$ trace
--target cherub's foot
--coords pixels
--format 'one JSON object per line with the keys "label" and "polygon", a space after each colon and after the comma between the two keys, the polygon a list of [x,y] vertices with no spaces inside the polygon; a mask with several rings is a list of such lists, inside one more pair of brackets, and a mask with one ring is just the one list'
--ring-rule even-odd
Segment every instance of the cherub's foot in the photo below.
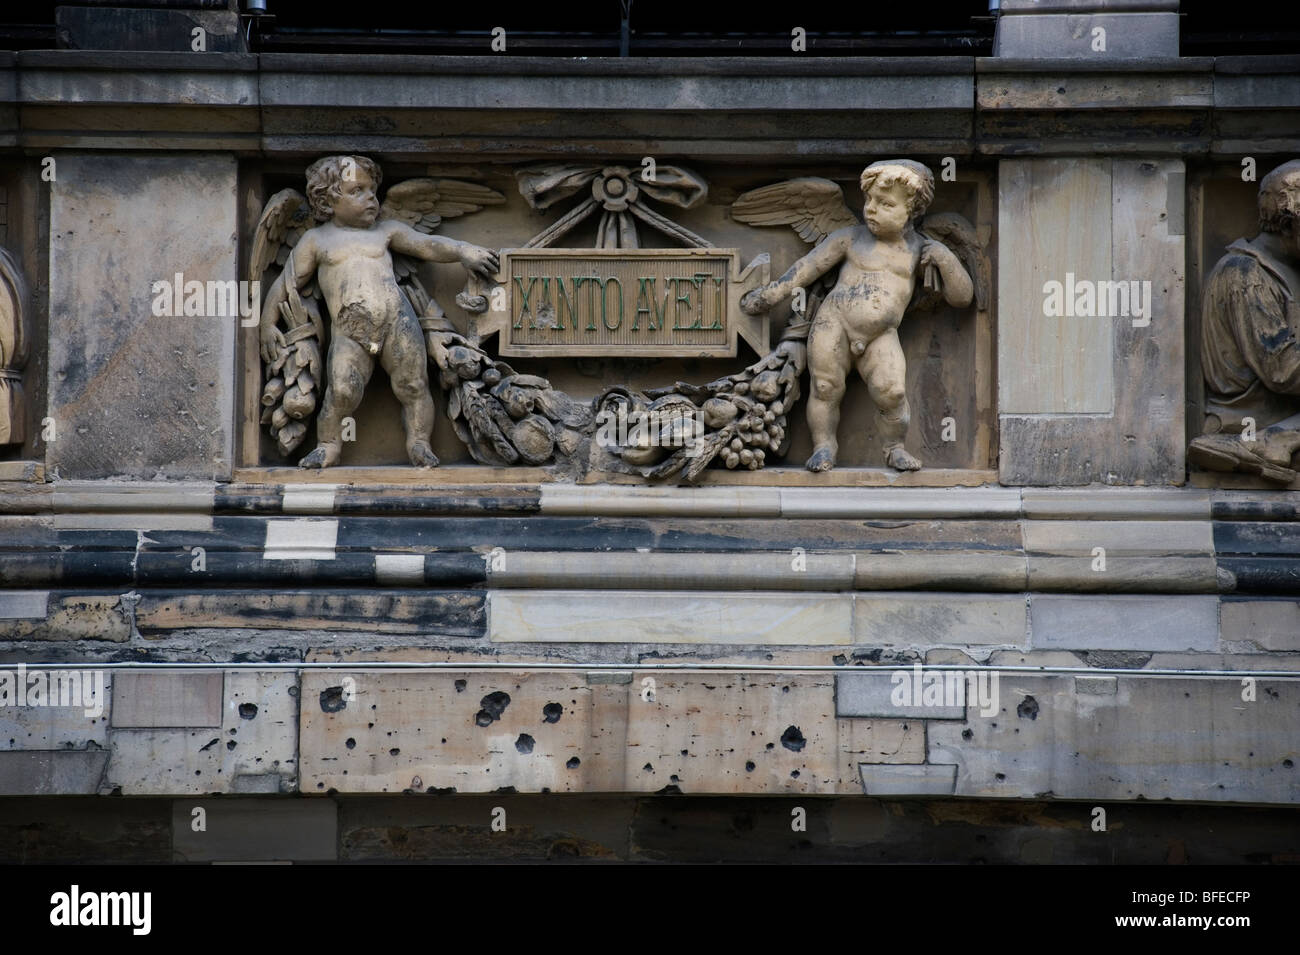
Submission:
{"label": "cherub's foot", "polygon": [[899,445],[887,450],[886,464],[900,471],[915,471],[922,469],[922,462],[907,452],[903,446]]}
{"label": "cherub's foot", "polygon": [[299,461],[299,467],[318,469],[338,464],[341,458],[341,452],[339,448],[332,445],[322,444]]}
{"label": "cherub's foot", "polygon": [[812,455],[808,460],[806,464],[807,469],[814,472],[828,471],[834,467],[835,461],[835,452],[831,447],[823,445],[815,449]]}
{"label": "cherub's foot", "polygon": [[431,468],[439,466],[439,460],[427,442],[418,441],[411,444],[408,448],[408,456],[412,465],[421,468]]}

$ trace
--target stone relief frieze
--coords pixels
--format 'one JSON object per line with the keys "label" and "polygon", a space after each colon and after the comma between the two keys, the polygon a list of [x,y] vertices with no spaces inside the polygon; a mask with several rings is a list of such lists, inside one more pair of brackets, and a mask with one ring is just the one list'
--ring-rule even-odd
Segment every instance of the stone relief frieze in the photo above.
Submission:
{"label": "stone relief frieze", "polygon": [[[941,305],[962,309],[987,296],[988,264],[971,223],[953,213],[924,216],[935,189],[931,170],[909,159],[872,163],[863,173],[864,221],[847,208],[840,187],[827,179],[801,178],[749,191],[731,204],[732,219],[751,226],[789,225],[814,248],[779,279],[769,283],[766,252],[745,266],[734,249],[720,249],[654,207],[692,208],[708,194],[706,180],[685,167],[660,163],[651,176],[621,165],[542,163],[515,171],[520,193],[534,210],[549,210],[578,197],[568,210],[518,248],[494,250],[433,234],[443,220],[504,202],[503,194],[472,181],[424,178],[397,183],[378,201],[382,172],[361,156],[330,156],[307,169],[307,193],[285,189],[270,198],[258,223],[251,258],[253,279],[271,278],[259,327],[263,419],[283,455],[297,449],[315,420],[318,445],[299,464],[314,469],[343,463],[342,423],[358,406],[377,362],[387,372],[399,401],[408,457],[417,468],[438,465],[428,440],[434,425],[431,383],[443,390],[451,425],[475,462],[488,466],[547,465],[566,473],[624,472],[652,480],[696,481],[707,467],[757,470],[785,458],[805,370],[810,371],[812,392],[806,412],[815,447],[807,468],[818,472],[834,467],[846,376],[856,369],[879,413],[883,463],[899,471],[922,466],[903,446],[910,415],[897,328],[905,315]],[[574,398],[540,375],[519,373],[502,357],[588,355],[735,357],[741,337],[762,357],[735,372],[701,384],[679,381],[649,388],[615,384],[590,399]],[[459,333],[419,277],[420,261],[461,264],[467,279],[456,303],[470,315],[469,329]],[[795,301],[792,319],[771,344],[768,312],[788,297]],[[595,220],[594,249],[558,248],[556,242]],[[647,247],[649,234],[668,238],[673,248]]]}

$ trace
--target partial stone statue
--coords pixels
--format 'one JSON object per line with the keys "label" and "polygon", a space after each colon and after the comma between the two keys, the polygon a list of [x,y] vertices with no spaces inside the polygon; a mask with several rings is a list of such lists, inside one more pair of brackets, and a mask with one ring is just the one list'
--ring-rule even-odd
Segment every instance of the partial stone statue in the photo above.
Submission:
{"label": "partial stone statue", "polygon": [[7,250],[0,248],[0,445],[21,444],[26,440],[26,407],[23,388],[23,372],[28,358],[29,334],[26,306],[27,298],[27,287],[17,262]]}
{"label": "partial stone statue", "polygon": [[1188,459],[1209,470],[1257,474],[1270,481],[1290,484],[1298,475],[1292,460],[1300,442],[1300,159],[1280,165],[1261,180],[1258,196],[1260,231],[1253,239],[1236,239],[1208,275],[1202,298],[1201,359],[1206,390],[1206,414],[1202,434],[1190,443]]}
{"label": "partial stone statue", "polygon": [[[259,336],[266,381],[262,399],[264,417],[284,454],[302,442],[322,381],[325,387],[317,424],[318,447],[299,463],[316,468],[339,464],[342,450],[341,423],[358,408],[377,359],[390,377],[394,393],[401,403],[408,458],[417,467],[433,467],[439,463],[430,446],[435,414],[426,366],[430,354],[448,363],[456,331],[418,280],[418,260],[461,263],[468,271],[489,277],[499,269],[495,251],[431,234],[444,217],[461,215],[504,200],[500,193],[474,183],[417,178],[392,187],[381,207],[377,198],[382,173],[374,162],[362,156],[329,156],[307,168],[307,198],[293,189],[277,193],[268,203],[259,222],[252,255],[252,275],[257,281],[272,264],[284,266],[265,297]],[[331,323],[326,329],[318,297],[323,299]],[[331,340],[324,361],[320,353],[328,335]]]}
{"label": "partial stone statue", "polygon": [[807,337],[807,359],[811,380],[807,417],[814,447],[806,466],[814,472],[834,467],[838,451],[837,431],[848,372],[856,367],[878,409],[884,463],[898,470],[917,470],[923,465],[903,447],[911,417],[905,389],[906,363],[896,330],[908,310],[932,308],[942,302],[965,309],[978,292],[982,308],[987,275],[974,229],[964,218],[950,213],[921,219],[934,195],[934,178],[927,166],[907,159],[874,162],[862,172],[861,185],[866,201],[862,225],[847,207],[838,184],[822,178],[801,178],[757,189],[740,196],[732,206],[733,219],[755,225],[788,224],[815,249],[793,265],[780,279],[748,294],[740,306],[752,314],[770,308],[808,286],[802,331]]}

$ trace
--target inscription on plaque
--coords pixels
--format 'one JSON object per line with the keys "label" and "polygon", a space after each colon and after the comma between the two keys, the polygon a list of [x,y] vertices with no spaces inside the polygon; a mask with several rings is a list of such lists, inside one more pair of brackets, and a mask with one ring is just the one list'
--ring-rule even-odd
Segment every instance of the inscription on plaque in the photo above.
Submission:
{"label": "inscription on plaque", "polygon": [[479,334],[500,331],[499,352],[508,356],[573,355],[733,357],[737,354],[737,338],[743,338],[760,354],[769,349],[767,316],[753,317],[741,312],[738,301],[749,290],[764,285],[770,272],[767,255],[760,256],[742,270],[737,250],[669,250],[505,249],[492,307],[478,322]]}

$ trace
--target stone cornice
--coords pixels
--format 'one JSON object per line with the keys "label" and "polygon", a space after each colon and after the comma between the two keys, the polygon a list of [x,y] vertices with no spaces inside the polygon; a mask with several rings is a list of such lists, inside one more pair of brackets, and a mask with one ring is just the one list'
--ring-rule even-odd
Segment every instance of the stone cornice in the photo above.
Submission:
{"label": "stone cornice", "polygon": [[1300,150],[1300,57],[1277,56],[1099,61],[937,57],[915,58],[564,58],[35,51],[0,54],[0,146],[36,154],[55,149],[202,150],[294,159],[329,147],[411,159],[516,159],[553,154],[643,155],[648,152],[745,161],[780,155],[823,161],[889,151],[928,155],[1211,154]]}

